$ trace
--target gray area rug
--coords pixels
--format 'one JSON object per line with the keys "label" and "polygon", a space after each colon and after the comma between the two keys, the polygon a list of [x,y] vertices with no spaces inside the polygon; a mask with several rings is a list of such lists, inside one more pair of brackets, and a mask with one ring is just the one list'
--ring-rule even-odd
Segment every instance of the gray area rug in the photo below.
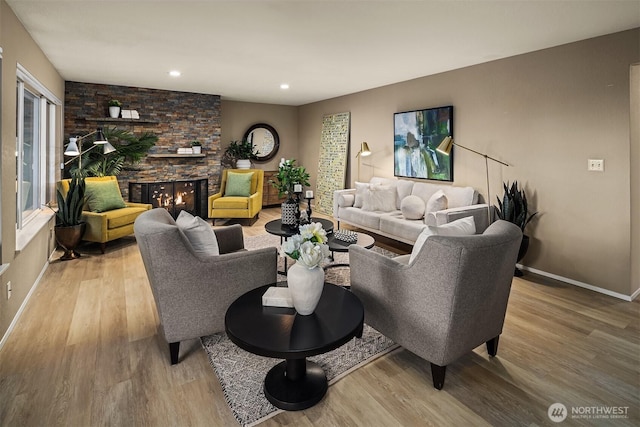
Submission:
{"label": "gray area rug", "polygon": [[[284,411],[272,405],[266,398],[263,391],[263,381],[268,371],[281,360],[258,356],[241,349],[230,341],[224,332],[201,338],[202,345],[221,384],[225,399],[238,423],[243,426],[253,426]],[[323,367],[330,385],[349,373],[398,347],[395,343],[374,329],[365,324],[363,338],[355,338],[337,349],[308,359]],[[280,247],[280,238],[271,234],[245,238],[245,246],[248,250],[271,246]],[[330,283],[349,286],[349,268],[327,268],[324,279]],[[348,253],[336,253],[333,263],[348,263]],[[370,249],[390,257],[396,256],[396,254],[378,247]],[[284,268],[283,258],[279,258],[279,271]],[[286,280],[285,276],[279,275],[278,280]]]}
{"label": "gray area rug", "polygon": [[[221,384],[225,399],[238,423],[243,426],[252,426],[284,411],[273,406],[266,398],[263,391],[263,381],[268,371],[281,360],[254,355],[241,349],[230,341],[224,332],[201,338],[202,345]],[[391,351],[398,347],[394,342],[365,324],[363,337],[353,339],[339,348],[328,353],[308,358],[321,366],[325,372],[330,385],[354,370]]]}

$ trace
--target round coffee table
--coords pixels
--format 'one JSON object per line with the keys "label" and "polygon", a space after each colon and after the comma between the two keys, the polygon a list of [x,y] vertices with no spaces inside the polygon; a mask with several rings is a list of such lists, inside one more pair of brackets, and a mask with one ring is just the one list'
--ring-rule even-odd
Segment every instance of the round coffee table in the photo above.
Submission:
{"label": "round coffee table", "polygon": [[225,329],[230,340],[243,349],[258,355],[286,360],[272,367],[266,375],[264,382],[264,392],[267,399],[276,407],[287,410],[301,410],[311,407],[321,400],[327,391],[328,385],[325,373],[319,365],[306,360],[307,357],[324,353],[340,347],[356,336],[361,337],[363,331],[364,311],[362,303],[354,294],[338,286],[325,284],[319,304],[313,314],[305,316],[297,314],[294,309],[262,306],[262,296],[269,286],[264,286],[248,292],[233,302],[228,309],[225,316]]}

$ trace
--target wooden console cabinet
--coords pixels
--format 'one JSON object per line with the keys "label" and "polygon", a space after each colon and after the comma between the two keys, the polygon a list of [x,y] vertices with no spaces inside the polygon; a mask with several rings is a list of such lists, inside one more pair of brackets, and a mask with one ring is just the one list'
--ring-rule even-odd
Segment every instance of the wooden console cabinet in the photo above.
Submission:
{"label": "wooden console cabinet", "polygon": [[279,198],[277,189],[269,182],[277,175],[278,171],[264,171],[263,196],[263,206],[267,206],[278,205],[282,203],[287,198],[285,197]]}

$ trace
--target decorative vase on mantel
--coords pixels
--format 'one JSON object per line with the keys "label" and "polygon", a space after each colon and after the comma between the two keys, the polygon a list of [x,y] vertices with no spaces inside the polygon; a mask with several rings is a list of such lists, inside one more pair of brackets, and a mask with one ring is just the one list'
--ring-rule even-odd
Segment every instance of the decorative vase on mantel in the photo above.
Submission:
{"label": "decorative vase on mantel", "polygon": [[299,210],[299,206],[297,202],[293,199],[288,199],[281,204],[281,218],[282,224],[289,227],[294,228],[298,226]]}
{"label": "decorative vase on mantel", "polygon": [[309,315],[313,313],[318,304],[321,297],[324,286],[324,280],[325,274],[323,268],[318,266],[310,269],[304,266],[297,262],[288,269],[287,276],[287,283],[294,307],[299,315]]}

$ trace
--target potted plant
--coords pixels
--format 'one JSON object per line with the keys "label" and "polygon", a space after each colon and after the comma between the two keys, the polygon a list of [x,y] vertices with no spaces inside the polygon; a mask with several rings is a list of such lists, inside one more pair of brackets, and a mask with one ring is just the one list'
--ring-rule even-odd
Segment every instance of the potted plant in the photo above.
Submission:
{"label": "potted plant", "polygon": [[300,186],[298,194],[302,192],[302,186],[309,186],[309,175],[303,166],[295,166],[295,159],[281,161],[278,172],[274,180],[268,181],[279,191],[279,198],[286,194],[287,200],[281,204],[282,224],[292,226],[297,226],[297,221],[299,214],[298,201],[296,197],[296,185]]}
{"label": "potted plant", "polygon": [[191,146],[194,154],[201,154],[201,152],[202,146],[200,142],[196,140],[195,140],[191,142]]}
{"label": "potted plant", "polygon": [[64,248],[65,252],[60,260],[70,260],[80,257],[80,254],[74,250],[80,242],[84,233],[86,225],[81,216],[85,200],[85,181],[83,177],[75,176],[69,181],[69,188],[65,196],[59,187],[56,192],[58,208],[56,214],[55,236],[58,244]]}
{"label": "potted plant", "polygon": [[108,102],[109,110],[109,114],[111,118],[118,118],[120,115],[122,104],[119,100],[113,99]]}
{"label": "potted plant", "polygon": [[[529,213],[528,206],[528,202],[524,190],[519,189],[517,181],[514,181],[510,187],[508,182],[503,184],[504,188],[504,193],[502,201],[498,198],[497,216],[501,219],[511,222],[520,227],[523,233],[523,237],[517,259],[518,262],[525,256],[529,246],[529,236],[525,235],[524,232],[526,226],[538,212]],[[518,277],[522,276],[522,273],[517,267],[514,274]]]}
{"label": "potted plant", "polygon": [[252,143],[247,140],[241,141],[231,141],[225,152],[225,155],[236,161],[236,167],[240,169],[249,169],[251,166],[251,160],[257,160],[259,152],[255,148]]}

